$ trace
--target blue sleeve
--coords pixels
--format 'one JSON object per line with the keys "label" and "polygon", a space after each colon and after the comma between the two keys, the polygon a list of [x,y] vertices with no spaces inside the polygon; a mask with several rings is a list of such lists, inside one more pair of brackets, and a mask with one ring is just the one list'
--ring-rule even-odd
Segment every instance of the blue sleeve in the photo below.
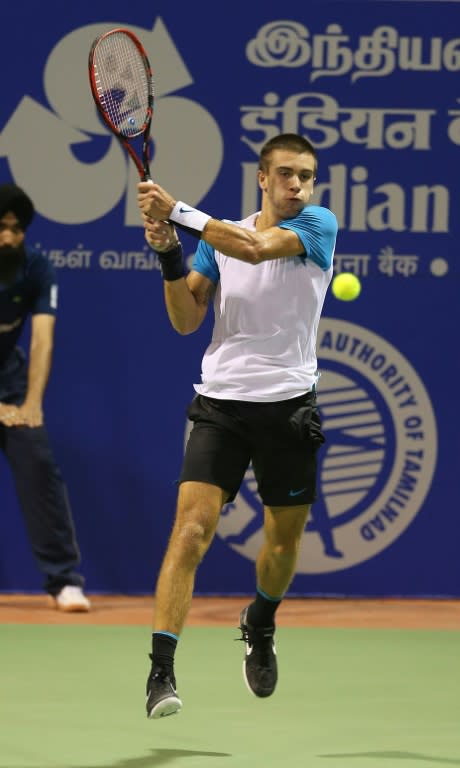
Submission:
{"label": "blue sleeve", "polygon": [[295,218],[281,222],[278,226],[294,231],[298,236],[304,248],[306,256],[320,267],[325,272],[331,267],[335,246],[338,228],[336,217],[329,209],[319,206],[306,206]]}
{"label": "blue sleeve", "polygon": [[202,274],[211,280],[215,284],[219,283],[220,275],[219,270],[215,259],[214,248],[203,240],[201,240],[195,253],[192,264],[192,269]]}

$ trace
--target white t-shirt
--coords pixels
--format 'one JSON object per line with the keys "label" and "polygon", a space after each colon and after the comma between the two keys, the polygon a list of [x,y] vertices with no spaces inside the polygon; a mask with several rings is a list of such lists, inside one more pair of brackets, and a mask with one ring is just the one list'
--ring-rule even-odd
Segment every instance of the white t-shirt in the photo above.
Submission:
{"label": "white t-shirt", "polygon": [[[337,220],[330,210],[319,206],[308,205],[295,218],[280,222],[279,226],[297,232],[305,251],[303,255],[275,259],[252,265],[220,253],[203,241],[199,243],[192,268],[211,279],[216,285],[214,304],[215,319],[212,338],[202,359],[202,383],[193,385],[197,393],[213,398],[260,402],[275,402],[297,397],[310,390],[317,380],[316,338],[319,321],[326,292],[332,276],[332,264],[337,232]],[[255,222],[259,214],[255,213],[235,225],[255,231]]]}

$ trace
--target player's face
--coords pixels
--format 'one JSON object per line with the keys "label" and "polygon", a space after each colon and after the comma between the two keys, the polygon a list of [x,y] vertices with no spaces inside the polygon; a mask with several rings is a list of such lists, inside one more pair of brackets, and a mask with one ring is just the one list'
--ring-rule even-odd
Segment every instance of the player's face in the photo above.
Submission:
{"label": "player's face", "polygon": [[313,193],[314,182],[316,173],[316,165],[315,158],[309,153],[298,153],[287,150],[274,150],[268,159],[268,167],[264,170],[259,170],[258,176],[259,184],[269,203],[280,219],[286,219],[296,216],[309,201]]}

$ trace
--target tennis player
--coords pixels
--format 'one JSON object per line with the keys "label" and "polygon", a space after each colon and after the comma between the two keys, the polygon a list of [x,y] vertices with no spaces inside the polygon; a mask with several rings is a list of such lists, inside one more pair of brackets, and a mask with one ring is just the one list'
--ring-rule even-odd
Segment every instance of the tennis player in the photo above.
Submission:
{"label": "tennis player", "polygon": [[[45,256],[25,245],[25,233],[34,216],[34,204],[22,189],[13,184],[2,184],[0,188],[0,446],[11,468],[18,496],[36,563],[44,578],[44,586],[54,606],[62,611],[87,612],[91,605],[83,590],[84,579],[76,570],[81,562],[66,488],[52,452],[44,424],[43,399],[51,367],[55,319],[57,308],[57,288],[54,268]],[[18,343],[26,322],[31,317],[31,334],[28,358]]]}
{"label": "tennis player", "polygon": [[[317,367],[316,350],[317,329],[325,296],[332,274],[338,221],[330,210],[311,204],[318,161],[314,147],[298,134],[281,134],[268,141],[261,150],[258,174],[262,209],[239,222],[219,221],[173,197],[157,184],[139,183],[138,202],[148,242],[159,255],[163,275],[166,307],[172,325],[179,334],[190,334],[201,326],[211,301],[214,307],[214,330],[202,362],[202,378],[187,414],[193,423],[181,472],[175,521],[156,587],[151,665],[147,683],[147,717],[156,718],[180,711],[182,703],[176,689],[174,655],[192,600],[196,571],[213,539],[223,505],[234,499],[251,462],[264,508],[264,539],[257,558],[255,599],[240,613],[240,627],[245,646],[244,677],[249,690],[258,697],[270,697],[277,683],[277,663],[274,639],[275,615],[295,573],[299,547],[311,505],[316,497],[317,451],[324,441],[316,400]],[[186,275],[175,223],[196,234],[200,239],[190,272]]]}

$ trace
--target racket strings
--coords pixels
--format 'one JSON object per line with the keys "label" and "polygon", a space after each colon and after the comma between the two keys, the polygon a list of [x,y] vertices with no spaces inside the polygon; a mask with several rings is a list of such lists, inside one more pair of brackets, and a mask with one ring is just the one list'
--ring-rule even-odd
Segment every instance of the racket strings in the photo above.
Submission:
{"label": "racket strings", "polygon": [[93,76],[99,104],[119,133],[128,138],[136,136],[143,132],[149,117],[153,100],[153,88],[149,66],[142,54],[130,37],[122,33],[114,33],[100,40],[95,49],[93,57]]}

